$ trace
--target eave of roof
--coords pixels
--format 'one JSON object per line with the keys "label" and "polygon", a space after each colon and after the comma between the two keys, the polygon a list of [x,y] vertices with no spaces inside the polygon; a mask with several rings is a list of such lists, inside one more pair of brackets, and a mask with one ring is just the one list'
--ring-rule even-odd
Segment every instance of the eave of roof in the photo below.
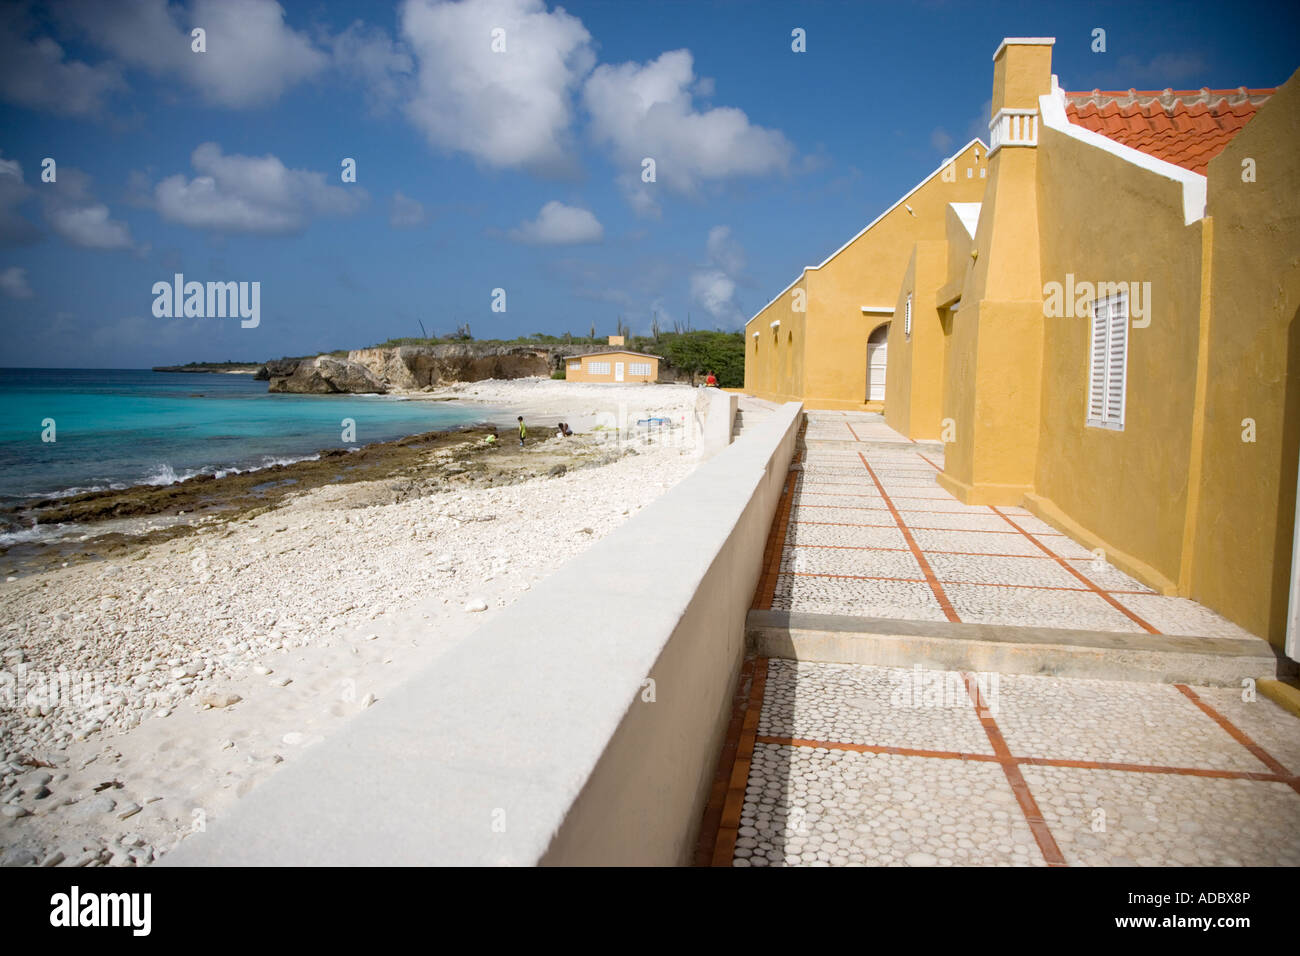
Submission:
{"label": "eave of roof", "polygon": [[798,276],[767,303],[752,317],[746,321],[746,326],[790,290],[808,271],[821,269],[891,213],[902,205],[920,189],[938,175],[951,163],[973,146],[979,145],[987,157],[988,146],[977,136],[951,156],[943,161],[936,169],[917,184],[887,209],[819,264],[815,266],[805,266]]}
{"label": "eave of roof", "polygon": [[579,359],[592,356],[622,354],[651,358],[658,360],[663,360],[663,357],[647,353],[642,353],[625,349],[612,348],[602,351],[596,351],[568,356],[566,360]]}
{"label": "eave of roof", "polygon": [[1211,160],[1221,152],[1276,89],[1239,88],[1223,90],[1182,90],[1065,92],[1066,114],[1070,122],[1154,157],[1204,175]]}

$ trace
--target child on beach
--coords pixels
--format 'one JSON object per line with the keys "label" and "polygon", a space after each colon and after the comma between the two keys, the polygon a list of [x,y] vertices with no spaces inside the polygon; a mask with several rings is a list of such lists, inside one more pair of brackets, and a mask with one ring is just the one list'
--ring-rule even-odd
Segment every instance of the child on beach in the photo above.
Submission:
{"label": "child on beach", "polygon": [[524,447],[527,429],[522,416],[518,416],[519,436],[519,441],[520,447]]}

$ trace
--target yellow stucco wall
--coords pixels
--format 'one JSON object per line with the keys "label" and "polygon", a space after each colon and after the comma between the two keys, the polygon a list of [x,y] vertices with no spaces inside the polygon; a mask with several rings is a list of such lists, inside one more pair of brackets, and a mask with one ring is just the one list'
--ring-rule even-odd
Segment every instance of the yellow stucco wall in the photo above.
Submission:
{"label": "yellow stucco wall", "polygon": [[943,414],[954,421],[954,441],[946,446],[945,470],[940,482],[959,499],[971,504],[1018,504],[1032,483],[1037,441],[1042,351],[1042,305],[1038,274],[1038,231],[1034,208],[1034,150],[1009,148],[995,152],[975,243],[977,255],[963,288],[961,309],[953,316],[948,356],[954,370],[949,374]]}
{"label": "yellow stucco wall", "polygon": [[[1292,76],[1209,166],[1208,210],[1214,221],[1209,363],[1207,371],[1203,471],[1193,537],[1195,545],[1189,596],[1281,646],[1284,638],[1295,504],[1297,457],[1300,453],[1300,202],[1296,191],[1300,178],[1300,75]],[[1254,159],[1256,182],[1242,182],[1242,161]],[[1243,442],[1244,418],[1255,421],[1256,442]]]}
{"label": "yellow stucco wall", "polygon": [[[1181,185],[1113,155],[1052,130],[1043,130],[1038,147],[1041,282],[1073,283],[1138,283],[1136,301],[1131,286],[1124,428],[1117,430],[1086,425],[1090,355],[1091,305],[1096,293],[1076,292],[1076,304],[1085,299],[1085,316],[1043,317],[1045,339],[1041,423],[1035,492],[1096,537],[1096,544],[1162,589],[1172,589],[1178,580],[1182,553],[1200,318],[1202,224],[1184,225]],[[1147,316],[1138,320],[1133,307],[1139,301]],[[1150,282],[1150,303],[1145,301],[1146,282]]]}
{"label": "yellow stucco wall", "polygon": [[[745,392],[772,401],[782,402],[800,399],[804,385],[804,362],[806,337],[806,274],[745,325]],[[778,331],[771,328],[771,323],[780,320]],[[800,298],[805,306],[804,310],[799,310]]]}
{"label": "yellow stucco wall", "polygon": [[[746,391],[773,400],[803,400],[808,408],[863,409],[867,394],[867,339],[886,316],[864,315],[861,308],[894,304],[916,240],[943,240],[948,202],[979,202],[987,181],[980,172],[987,168],[984,145],[976,142],[954,157],[949,183],[940,169],[921,184],[901,203],[819,267],[808,267],[798,282],[746,324]],[[770,322],[779,318],[784,332],[788,321],[793,319],[796,352],[794,373],[786,376],[784,365],[766,348]],[[793,288],[805,290],[807,311],[803,316],[791,312]],[[752,333],[760,331],[760,346],[755,350]]]}
{"label": "yellow stucco wall", "polygon": [[[938,440],[941,432],[945,342],[941,312],[936,303],[936,292],[947,280],[947,241],[926,240],[915,243],[911,260],[900,284],[890,336],[886,382],[885,418],[888,424],[900,433],[916,440]],[[905,332],[906,303],[910,293],[912,300],[912,328],[910,337]]]}

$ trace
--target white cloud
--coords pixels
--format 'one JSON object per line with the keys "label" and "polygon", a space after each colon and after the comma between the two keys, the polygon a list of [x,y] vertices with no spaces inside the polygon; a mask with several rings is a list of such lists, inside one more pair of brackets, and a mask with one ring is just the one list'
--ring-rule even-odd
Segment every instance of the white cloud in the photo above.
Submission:
{"label": "white cloud", "polygon": [[[260,106],[275,100],[289,87],[324,70],[330,59],[305,36],[284,24],[284,8],[274,0],[193,0],[188,7],[170,4],[165,0],[137,0],[131,3],[104,3],[100,0],[62,0],[55,8],[61,20],[129,66],[140,68],[160,77],[177,77],[198,91],[210,104],[233,108]],[[206,52],[193,52],[191,30],[197,26],[206,30]]]}
{"label": "white cloud", "polygon": [[[568,132],[572,119],[572,92],[594,64],[590,35],[579,20],[560,9],[548,12],[542,0],[464,0],[456,3],[409,0],[401,10],[401,32],[417,57],[417,94],[406,106],[407,115],[435,147],[467,153],[492,167],[562,168],[568,164]],[[492,30],[504,29],[505,52],[492,51]]]}
{"label": "white cloud", "polygon": [[732,237],[730,227],[716,225],[709,232],[706,242],[706,264],[692,273],[690,280],[690,292],[692,300],[699,304],[717,321],[725,325],[740,324],[744,317],[735,299],[738,281],[745,268],[745,254],[739,243]]}
{"label": "white cloud", "polygon": [[715,319],[725,322],[733,322],[739,315],[739,310],[734,301],[736,282],[718,269],[708,269],[693,273],[690,282],[691,298],[707,310]]}
{"label": "white cloud", "polygon": [[108,207],[102,203],[82,206],[73,206],[51,209],[47,215],[47,219],[53,231],[67,242],[81,247],[110,250],[135,248],[128,226],[123,222],[111,219]]}
{"label": "white cloud", "polygon": [[11,6],[0,10],[0,98],[17,106],[69,115],[88,115],[100,110],[106,94],[125,87],[118,68],[111,63],[94,65],[66,59],[63,48],[51,37],[32,37],[34,23],[21,7]]}
{"label": "white cloud", "polygon": [[603,227],[594,215],[586,209],[570,206],[554,200],[544,205],[535,220],[523,223],[509,233],[510,238],[523,242],[552,245],[598,242],[603,236]]}
{"label": "white cloud", "polygon": [[125,222],[111,218],[109,207],[93,195],[90,177],[80,170],[69,166],[59,167],[57,180],[43,188],[42,195],[46,222],[54,233],[68,243],[79,247],[111,251],[120,250],[142,251],[145,247],[138,246],[132,238],[129,227]]}
{"label": "white cloud", "polygon": [[378,114],[386,113],[394,104],[408,95],[414,71],[414,60],[404,46],[396,42],[381,28],[366,25],[361,21],[356,21],[341,33],[329,40],[336,67],[348,75],[360,80],[372,111]]}
{"label": "white cloud", "polygon": [[709,85],[696,83],[692,54],[687,50],[668,51],[652,62],[599,66],[590,76],[583,89],[584,102],[591,116],[591,132],[597,141],[608,145],[625,172],[620,180],[643,210],[654,186],[640,183],[643,158],[655,159],[657,182],[682,193],[694,193],[703,182],[736,176],[769,174],[787,169],[794,149],[781,132],[753,125],[743,111],[728,107],[697,109],[692,90]]}
{"label": "white cloud", "polygon": [[316,216],[351,216],[369,197],[361,186],[328,185],[324,173],[287,168],[275,155],[260,156],[224,155],[219,144],[209,142],[196,147],[190,160],[197,175],[191,179],[180,173],[160,181],[154,189],[154,206],[164,219],[194,228],[228,232],[268,234],[288,234],[301,231]]}
{"label": "white cloud", "polygon": [[0,272],[0,290],[12,298],[31,298],[33,294],[28,282],[25,268],[14,266]]}
{"label": "white cloud", "polygon": [[743,272],[745,265],[745,254],[739,243],[732,237],[730,227],[724,226],[715,226],[709,232],[706,243],[706,251],[709,262],[715,265],[729,275],[738,275]]}
{"label": "white cloud", "polygon": [[391,202],[389,223],[394,228],[416,228],[428,224],[429,218],[422,203],[404,194],[399,190],[395,192]]}
{"label": "white cloud", "polygon": [[32,196],[33,191],[24,181],[21,165],[17,161],[0,159],[0,245],[17,245],[35,241],[40,237],[40,230],[18,212],[18,208]]}
{"label": "white cloud", "polygon": [[936,127],[932,132],[930,136],[930,145],[938,152],[947,155],[947,152],[952,143],[952,138],[942,127]]}

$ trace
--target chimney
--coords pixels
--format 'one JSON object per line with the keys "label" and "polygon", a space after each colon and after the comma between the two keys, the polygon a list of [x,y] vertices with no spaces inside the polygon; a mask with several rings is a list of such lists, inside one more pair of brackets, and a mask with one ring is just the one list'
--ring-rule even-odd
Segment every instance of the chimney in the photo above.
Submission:
{"label": "chimney", "polygon": [[1051,54],[1055,38],[1006,38],[1001,43],[993,56],[994,78],[991,107],[994,118],[1002,110],[1038,110],[1038,97],[1051,91]]}
{"label": "chimney", "polygon": [[948,367],[970,370],[961,377],[948,380],[943,413],[956,422],[956,439],[946,446],[945,470],[938,482],[966,504],[1020,504],[1033,489],[1039,433],[1043,319],[1037,207],[1037,148],[1040,130],[1039,97],[1052,92],[1051,38],[1009,38],[1002,41],[993,57],[994,71],[989,132],[989,174],[975,239],[975,259],[961,293],[962,308],[954,324]]}

